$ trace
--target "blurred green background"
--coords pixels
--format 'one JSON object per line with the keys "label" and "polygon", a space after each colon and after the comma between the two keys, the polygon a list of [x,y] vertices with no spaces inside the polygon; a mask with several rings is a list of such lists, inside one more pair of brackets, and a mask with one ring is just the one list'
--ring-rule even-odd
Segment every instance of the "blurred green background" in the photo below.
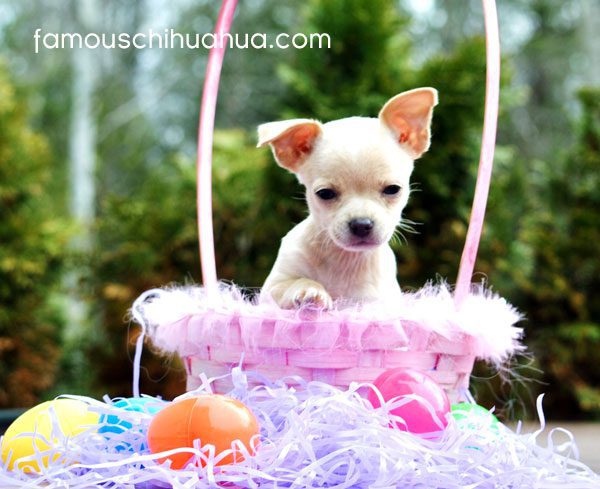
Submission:
{"label": "blurred green background", "polygon": [[[206,50],[159,49],[125,50],[34,49],[33,32],[134,32],[172,28],[181,34],[210,32],[219,7],[216,1],[166,0],[0,0],[0,408],[26,407],[59,393],[129,395],[133,347],[139,329],[129,321],[128,309],[140,292],[166,284],[200,282],[195,214],[195,150],[199,97],[207,56]],[[397,248],[399,280],[404,288],[416,288],[439,276],[454,282],[466,231],[481,140],[485,76],[482,11],[478,1],[358,0],[243,0],[234,21],[235,33],[329,32],[332,49],[230,50],[226,55],[218,108],[214,172],[216,249],[220,277],[245,286],[260,286],[273,262],[281,237],[306,214],[300,186],[275,165],[267,149],[255,149],[255,125],[286,117],[312,117],[328,120],[350,115],[374,115],[389,96],[417,86],[435,86],[441,101],[434,115],[432,149],[416,165],[413,194],[405,215],[418,231]],[[600,81],[600,2],[593,0],[501,0],[499,7],[503,53],[501,116],[493,182],[475,281],[484,279],[525,314],[526,340],[531,356],[516,359],[499,373],[478,365],[472,385],[481,402],[523,415],[537,394],[546,391],[545,410],[554,419],[600,419]],[[146,350],[143,357],[142,392],[172,397],[184,390],[185,374],[177,359],[157,356]]]}

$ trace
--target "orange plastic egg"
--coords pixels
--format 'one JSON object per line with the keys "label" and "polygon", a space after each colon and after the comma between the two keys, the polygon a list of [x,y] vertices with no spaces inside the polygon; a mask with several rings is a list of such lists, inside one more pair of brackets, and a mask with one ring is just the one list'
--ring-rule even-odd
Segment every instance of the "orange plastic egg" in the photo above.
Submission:
{"label": "orange plastic egg", "polygon": [[[170,404],[157,414],[152,420],[148,430],[148,445],[152,453],[157,453],[183,447],[194,447],[194,440],[200,440],[201,447],[208,445],[214,445],[216,455],[224,451],[232,448],[232,442],[238,440],[242,442],[251,454],[255,451],[250,439],[259,433],[258,423],[254,415],[249,408],[239,401],[222,395],[207,394],[193,397]],[[180,469],[186,466],[192,457],[190,453],[181,453],[166,457],[158,462],[170,460],[172,469]],[[229,464],[242,461],[243,457],[238,451],[221,459],[217,465]]]}

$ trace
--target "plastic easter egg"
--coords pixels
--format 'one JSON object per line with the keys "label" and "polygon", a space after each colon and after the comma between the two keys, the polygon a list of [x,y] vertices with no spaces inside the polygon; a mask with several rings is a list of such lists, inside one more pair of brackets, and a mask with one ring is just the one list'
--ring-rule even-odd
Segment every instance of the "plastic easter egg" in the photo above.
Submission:
{"label": "plastic easter egg", "polygon": [[116,407],[121,408],[127,411],[132,411],[146,413],[152,415],[154,415],[164,408],[169,402],[153,397],[145,397],[136,397],[121,399],[113,404]]}
{"label": "plastic easter egg", "polygon": [[[216,456],[225,450],[232,449],[232,441],[239,440],[252,454],[255,449],[250,439],[259,433],[258,423],[253,413],[241,402],[225,396],[208,394],[193,397],[172,403],[157,414],[153,419],[148,430],[148,444],[152,454],[181,447],[194,447],[194,440],[200,440],[200,446],[214,445]],[[158,461],[162,463],[166,460],[171,460],[171,468],[178,469],[184,468],[191,460],[192,455],[188,453],[182,453],[169,456]],[[227,456],[220,460],[217,465],[231,464],[243,460],[242,454],[236,453]]]}
{"label": "plastic easter egg", "polygon": [[487,429],[498,432],[500,423],[496,416],[487,409],[477,404],[462,402],[451,406],[452,416],[456,421],[459,428],[464,429],[476,430]]}
{"label": "plastic easter egg", "polygon": [[[122,399],[114,403],[114,407],[127,411],[131,411],[149,414],[153,416],[165,407],[168,403],[160,399],[151,397],[134,397]],[[109,438],[114,434],[119,435],[127,431],[132,429],[132,423],[116,414],[106,415],[103,414],[100,418],[100,424],[103,426],[97,431]],[[117,451],[128,450],[133,450],[130,443],[124,442],[115,446]],[[146,449],[143,443],[139,448],[141,450]]]}
{"label": "plastic easter egg", "polygon": [[[164,408],[168,403],[157,398],[145,397],[140,397],[136,398],[128,398],[122,399],[114,403],[114,407],[128,411],[132,411],[146,413],[150,415],[154,415]],[[130,422],[121,419],[116,415],[102,415],[99,422],[105,424],[99,429],[99,433],[121,433],[133,427]]]}
{"label": "plastic easter egg", "polygon": [[[386,402],[396,398],[400,398],[410,395],[415,395],[423,400],[412,399],[393,409],[391,413],[401,418],[405,423],[395,422],[394,424],[398,429],[429,438],[435,438],[448,424],[447,416],[450,411],[450,402],[444,390],[429,376],[421,372],[406,368],[395,368],[387,371],[380,375],[373,383],[379,391]],[[381,403],[378,396],[371,390],[368,395],[368,399],[375,408],[380,407]]]}
{"label": "plastic easter egg", "polygon": [[[38,460],[44,468],[48,466],[50,456],[42,453],[52,447],[45,441],[56,442],[63,437],[72,437],[86,430],[92,425],[97,425],[99,418],[98,414],[89,410],[87,404],[81,401],[68,399],[57,399],[45,402],[27,411],[17,418],[8,428],[2,440],[2,459],[5,464],[8,460],[8,469],[16,468],[29,472],[37,472],[41,470]],[[37,452],[42,452],[37,460],[25,460],[19,461],[20,458],[33,456]],[[51,463],[60,459],[60,454],[56,453],[52,457]],[[55,426],[60,427],[60,432],[53,430]]]}

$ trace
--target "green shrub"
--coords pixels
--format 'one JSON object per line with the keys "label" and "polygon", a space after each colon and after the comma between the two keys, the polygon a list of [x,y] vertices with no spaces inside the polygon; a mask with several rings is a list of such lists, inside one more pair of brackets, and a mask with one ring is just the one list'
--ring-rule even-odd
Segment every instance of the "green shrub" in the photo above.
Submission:
{"label": "green shrub", "polygon": [[0,64],[0,334],[0,407],[29,406],[35,404],[55,380],[56,365],[60,352],[59,342],[63,321],[53,297],[59,283],[65,260],[64,252],[68,237],[64,220],[56,216],[54,207],[47,190],[53,162],[46,139],[40,134],[33,131],[28,124],[26,105],[16,92],[4,65]]}
{"label": "green shrub", "polygon": [[529,228],[526,238],[532,243],[535,251],[531,279],[523,285],[524,292],[523,305],[529,316],[528,334],[533,348],[539,358],[553,392],[548,401],[550,408],[558,415],[564,417],[580,416],[586,414],[600,417],[600,375],[596,366],[600,360],[600,261],[598,257],[598,244],[600,240],[600,192],[600,173],[600,89],[589,89],[580,90],[579,96],[583,110],[577,143],[563,160],[547,169],[544,185],[537,194],[536,219]]}
{"label": "green shrub", "polygon": [[[136,194],[126,197],[114,195],[106,199],[101,209],[97,225],[98,247],[92,262],[94,287],[97,291],[98,308],[104,335],[87,351],[97,369],[96,392],[101,395],[110,386],[110,395],[128,395],[131,390],[131,357],[124,354],[127,349],[132,352],[138,330],[130,331],[125,313],[140,294],[146,290],[174,283],[200,283],[200,273],[196,212],[196,171],[194,162],[175,154],[162,165],[151,170],[146,183]],[[268,162],[267,153],[256,149],[254,139],[241,130],[215,132],[213,175],[214,229],[218,277],[246,286],[260,286],[272,264],[278,245],[278,239],[269,234],[261,198],[264,191],[264,168]],[[148,352],[143,362],[147,375],[143,375],[142,392],[157,393],[171,397],[183,391],[184,372],[177,361],[167,361],[170,367],[165,367],[165,360]],[[288,223],[278,218],[279,227]]]}

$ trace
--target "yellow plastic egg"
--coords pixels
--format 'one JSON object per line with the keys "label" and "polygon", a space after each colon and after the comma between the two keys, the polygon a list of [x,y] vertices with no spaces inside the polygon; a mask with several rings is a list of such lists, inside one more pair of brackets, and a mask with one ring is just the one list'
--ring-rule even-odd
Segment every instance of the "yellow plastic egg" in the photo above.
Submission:
{"label": "yellow plastic egg", "polygon": [[[16,467],[26,472],[39,472],[40,468],[38,462],[39,458],[19,461],[18,459],[40,453],[42,465],[46,468],[51,454],[43,454],[52,447],[47,442],[56,443],[61,436],[72,437],[86,430],[92,425],[97,425],[100,417],[97,413],[89,411],[87,404],[81,401],[68,399],[57,399],[42,403],[30,409],[17,418],[8,428],[2,440],[1,450],[3,463],[7,463],[10,456],[8,468],[11,470]],[[53,431],[53,419],[57,421],[60,428],[60,432]],[[53,462],[60,458],[60,453],[53,452],[52,457]]]}

